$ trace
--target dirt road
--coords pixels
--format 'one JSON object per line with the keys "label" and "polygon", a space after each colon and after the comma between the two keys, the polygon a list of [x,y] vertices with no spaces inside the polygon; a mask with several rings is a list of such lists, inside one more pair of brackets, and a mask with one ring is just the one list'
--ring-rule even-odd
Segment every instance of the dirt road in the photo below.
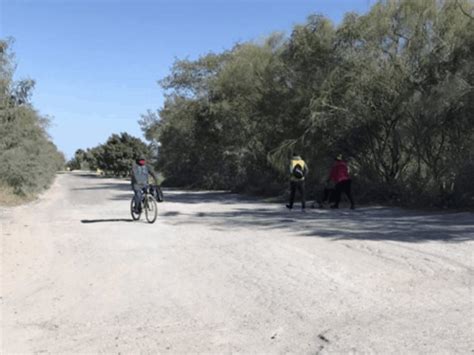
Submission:
{"label": "dirt road", "polygon": [[154,225],[130,221],[129,210],[130,190],[127,182],[75,173],[59,175],[52,189],[35,203],[11,209],[1,209],[2,281],[2,353],[166,353],[199,352],[228,353],[232,352],[299,353],[368,352],[469,353],[474,350],[473,256],[474,216],[468,213],[446,214],[420,213],[377,207],[332,211],[327,210],[287,211],[280,205],[263,203],[226,193],[166,191],[166,203],[160,204],[159,217]]}

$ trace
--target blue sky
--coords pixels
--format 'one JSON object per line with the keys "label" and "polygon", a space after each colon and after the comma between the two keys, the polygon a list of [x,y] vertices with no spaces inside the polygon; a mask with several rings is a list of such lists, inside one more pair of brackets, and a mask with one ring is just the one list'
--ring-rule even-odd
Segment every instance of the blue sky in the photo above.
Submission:
{"label": "blue sky", "polygon": [[49,131],[56,145],[70,158],[78,148],[92,147],[104,142],[113,133],[126,132],[142,138],[138,122],[141,113],[160,108],[163,102],[163,92],[156,82],[167,75],[175,58],[195,58],[209,52],[222,52],[240,41],[257,40],[275,31],[290,33],[294,24],[303,23],[308,15],[315,13],[323,14],[338,23],[347,11],[366,12],[375,0],[187,0],[0,0],[0,38],[13,37],[17,66],[16,79],[31,78],[37,81],[32,103],[42,114],[54,117]]}

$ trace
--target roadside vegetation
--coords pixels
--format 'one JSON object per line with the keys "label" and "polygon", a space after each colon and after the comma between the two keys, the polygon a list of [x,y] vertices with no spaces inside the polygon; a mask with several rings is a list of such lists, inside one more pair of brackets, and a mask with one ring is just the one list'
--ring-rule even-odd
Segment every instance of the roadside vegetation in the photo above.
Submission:
{"label": "roadside vegetation", "polygon": [[67,167],[71,170],[84,170],[101,171],[106,175],[120,177],[125,177],[129,175],[133,162],[140,156],[150,160],[153,155],[151,147],[140,139],[132,136],[127,133],[112,134],[106,142],[95,147],[84,150],[80,149],[76,151],[74,157],[67,163]]}
{"label": "roadside vegetation", "polygon": [[30,99],[35,82],[31,79],[16,81],[12,80],[15,68],[14,57],[9,48],[12,41],[0,40],[0,204],[14,204],[31,199],[51,184],[57,171],[64,167],[64,156],[52,142],[47,132],[49,120],[43,116],[32,106]]}
{"label": "roadside vegetation", "polygon": [[196,59],[177,59],[168,76],[159,82],[166,92],[165,104],[158,110],[149,110],[138,120],[149,145],[123,133],[111,137],[105,144],[85,151],[79,150],[69,165],[73,168],[101,169],[112,175],[125,176],[137,152],[142,152],[153,161],[166,178],[165,185],[209,189],[224,189],[277,197],[287,190],[287,166],[290,155],[295,152],[303,156],[310,168],[307,184],[310,199],[321,189],[335,156],[340,153],[349,161],[358,203],[373,202],[419,207],[473,208],[474,203],[474,4],[468,0],[401,0],[377,2],[364,16],[349,12],[337,27],[322,15],[310,15],[306,22],[295,26],[289,36],[275,32],[262,41],[238,43],[232,49],[219,53],[208,53]]}
{"label": "roadside vegetation", "polygon": [[171,185],[249,191],[264,194],[274,194],[286,190],[286,170],[289,154],[295,150],[307,160],[311,170],[307,186],[317,190],[326,178],[334,156],[340,152],[349,160],[359,201],[379,201],[407,205],[462,207],[474,205],[474,13],[472,0],[403,0],[399,1],[378,1],[365,16],[349,12],[338,27],[321,15],[310,15],[305,23],[295,26],[290,35],[272,34],[263,41],[239,43],[225,52],[206,54],[195,60],[185,59],[176,60],[169,75],[160,82],[167,93],[165,105],[157,111],[148,111],[139,122],[148,140],[154,144],[161,143],[158,165]]}

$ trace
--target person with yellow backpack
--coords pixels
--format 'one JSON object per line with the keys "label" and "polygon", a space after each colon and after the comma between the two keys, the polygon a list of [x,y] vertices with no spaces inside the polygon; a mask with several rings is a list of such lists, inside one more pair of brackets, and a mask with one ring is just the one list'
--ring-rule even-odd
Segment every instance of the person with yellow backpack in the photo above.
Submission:
{"label": "person with yellow backpack", "polygon": [[305,211],[306,204],[305,197],[305,178],[309,170],[307,165],[303,159],[298,154],[294,153],[291,159],[290,164],[290,197],[289,204],[285,205],[290,211],[293,207],[296,191],[297,189],[301,196],[302,206],[302,210]]}

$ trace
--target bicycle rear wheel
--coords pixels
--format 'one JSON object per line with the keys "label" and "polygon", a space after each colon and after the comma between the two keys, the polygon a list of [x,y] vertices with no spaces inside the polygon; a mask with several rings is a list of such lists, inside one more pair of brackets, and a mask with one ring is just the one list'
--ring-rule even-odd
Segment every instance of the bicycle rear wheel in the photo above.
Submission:
{"label": "bicycle rear wheel", "polygon": [[130,210],[133,221],[134,219],[135,221],[140,219],[141,213],[135,213],[135,198],[132,198],[130,206]]}
{"label": "bicycle rear wheel", "polygon": [[148,195],[146,199],[144,208],[145,212],[146,220],[150,223],[154,223],[156,220],[158,211],[157,204],[157,203],[154,197],[150,195]]}

